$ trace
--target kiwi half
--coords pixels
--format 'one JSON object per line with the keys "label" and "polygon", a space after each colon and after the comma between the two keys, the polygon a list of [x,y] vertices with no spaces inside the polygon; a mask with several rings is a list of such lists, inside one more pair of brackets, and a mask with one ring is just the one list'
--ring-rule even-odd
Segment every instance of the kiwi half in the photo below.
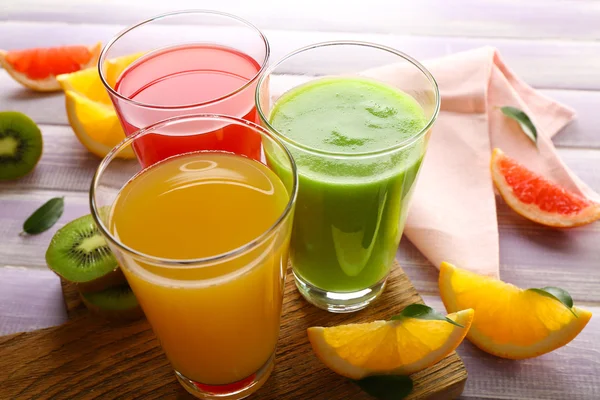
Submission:
{"label": "kiwi half", "polygon": [[100,232],[91,215],[87,215],[72,221],[57,231],[51,241],[46,253],[46,261],[50,269],[66,280],[77,284],[80,291],[100,291],[111,286],[125,283],[125,279],[112,252],[109,248],[105,239]]}
{"label": "kiwi half", "polygon": [[42,154],[43,142],[41,132],[38,126],[27,116],[19,112],[6,111],[0,113],[0,180],[7,180],[20,178],[32,171],[37,164]]}
{"label": "kiwi half", "polygon": [[93,292],[79,293],[84,303],[91,312],[111,319],[124,320],[130,320],[140,318],[143,314],[138,302],[130,287],[125,283],[120,285],[111,287],[101,291]]}

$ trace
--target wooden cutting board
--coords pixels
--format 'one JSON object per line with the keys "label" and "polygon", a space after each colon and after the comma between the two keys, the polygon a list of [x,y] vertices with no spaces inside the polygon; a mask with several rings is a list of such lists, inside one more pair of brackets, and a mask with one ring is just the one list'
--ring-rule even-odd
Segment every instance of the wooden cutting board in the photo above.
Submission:
{"label": "wooden cutting board", "polygon": [[[147,322],[143,320],[122,324],[111,323],[88,313],[80,301],[75,289],[67,284],[63,288],[70,320],[64,325],[32,332],[0,337],[0,399],[192,399],[178,383]],[[349,380],[337,375],[325,367],[312,352],[305,330],[311,326],[328,326],[347,323],[356,323],[389,318],[410,304],[422,301],[400,266],[395,264],[384,294],[365,310],[351,314],[332,314],[318,309],[304,301],[295,288],[292,277],[288,276],[281,323],[281,331],[274,372],[267,382],[251,399],[306,400],[346,400],[373,399]],[[455,352],[437,364],[412,376],[415,388],[408,399],[454,399],[462,393],[467,377],[466,368]]]}

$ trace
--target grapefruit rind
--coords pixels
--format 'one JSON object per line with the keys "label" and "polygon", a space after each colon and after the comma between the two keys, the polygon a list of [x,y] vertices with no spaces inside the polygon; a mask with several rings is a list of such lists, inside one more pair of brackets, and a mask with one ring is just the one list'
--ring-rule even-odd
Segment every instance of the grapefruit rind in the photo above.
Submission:
{"label": "grapefruit rind", "polygon": [[[4,50],[0,50],[0,64],[9,74],[15,81],[32,90],[40,92],[49,92],[61,90],[61,87],[55,76],[51,75],[43,79],[32,79],[23,73],[16,71],[6,59],[8,53]],[[100,42],[89,47],[91,57],[89,61],[81,66],[81,70],[93,66],[97,63],[102,46]]]}
{"label": "grapefruit rind", "polygon": [[570,228],[588,224],[600,219],[600,204],[585,200],[591,204],[583,209],[576,214],[571,214],[567,215],[549,212],[543,210],[533,203],[527,204],[521,201],[514,193],[512,188],[508,183],[501,171],[499,164],[502,159],[507,158],[501,150],[497,148],[492,152],[491,165],[491,172],[493,181],[501,196],[510,208],[522,216],[530,220],[543,225],[559,228]]}
{"label": "grapefruit rind", "polygon": [[[470,327],[474,316],[473,310],[467,309],[448,315],[448,317],[464,327],[455,326],[445,321],[430,321],[411,319],[413,326],[421,323],[424,327],[434,325],[446,324],[450,327],[450,332],[444,339],[443,344],[433,350],[421,341],[419,345],[427,347],[428,352],[418,359],[413,359],[408,363],[402,363],[399,357],[396,365],[392,365],[388,362],[387,366],[381,368],[367,367],[362,363],[353,362],[347,358],[342,356],[336,348],[326,337],[326,331],[332,328],[312,327],[307,330],[309,340],[316,355],[326,366],[338,374],[351,379],[360,379],[374,375],[408,375],[422,370],[435,364],[453,352],[462,342]],[[376,321],[366,324],[356,324],[346,325],[345,328],[360,327],[368,333],[382,328],[391,327],[402,324],[402,320],[394,321]],[[413,338],[409,338],[405,335],[401,336],[396,329],[394,333],[398,336],[396,346],[405,345],[401,348],[397,347],[398,354],[414,351],[416,347],[412,345]],[[374,354],[367,354],[367,363],[372,363]],[[375,354],[376,357],[386,357],[388,353]],[[381,344],[375,349],[386,348],[386,346]],[[425,337],[432,333],[423,331]],[[356,351],[361,351],[358,345]]]}
{"label": "grapefruit rind", "polygon": [[[573,316],[570,312],[566,313],[571,317],[569,323],[560,327],[561,329],[549,330],[549,334],[532,344],[522,345],[515,344],[515,338],[507,338],[504,343],[498,343],[482,332],[478,325],[477,315],[481,315],[482,311],[477,309],[477,305],[471,305],[475,311],[475,318],[466,338],[483,351],[501,358],[514,359],[524,359],[536,357],[550,352],[564,346],[575,338],[584,328],[592,317],[592,312],[573,306],[572,310],[578,317]],[[447,311],[450,312],[469,305],[456,303],[456,290],[452,284],[452,279],[456,273],[463,276],[460,292],[469,289],[468,279],[472,280],[470,288],[475,289],[486,281],[494,281],[499,290],[514,291],[521,293],[526,291],[515,286],[490,277],[478,275],[468,271],[462,270],[444,261],[440,267],[439,284],[440,295]],[[528,303],[518,304],[511,302],[503,302],[499,296],[488,290],[489,299],[485,301],[493,303],[495,299],[497,304],[492,304],[498,312],[511,313],[510,307],[528,307]],[[540,297],[539,301],[555,302],[555,300],[530,291],[528,295]],[[531,318],[539,318],[535,314]],[[520,320],[514,323],[519,324]]]}

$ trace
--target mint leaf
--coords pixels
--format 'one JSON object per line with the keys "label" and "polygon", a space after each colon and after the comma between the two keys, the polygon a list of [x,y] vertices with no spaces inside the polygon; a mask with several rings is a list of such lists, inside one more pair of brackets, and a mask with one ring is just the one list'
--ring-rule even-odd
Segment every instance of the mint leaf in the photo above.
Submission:
{"label": "mint leaf", "polygon": [[565,290],[561,288],[555,287],[545,287],[543,288],[533,288],[527,289],[543,296],[551,298],[557,300],[570,310],[573,315],[577,318],[576,313],[572,310],[573,305],[573,301],[571,295]]}
{"label": "mint leaf", "polygon": [[535,126],[527,114],[521,110],[514,107],[506,106],[501,108],[501,110],[504,115],[516,121],[520,124],[521,128],[526,135],[537,145],[537,130]]}
{"label": "mint leaf", "polygon": [[36,210],[23,224],[23,232],[30,234],[38,234],[44,232],[56,223],[63,213],[64,207],[64,197],[57,197],[48,201]]}
{"label": "mint leaf", "polygon": [[382,400],[399,400],[404,398],[413,390],[413,383],[410,377],[406,376],[392,375],[381,375],[377,376],[372,376],[359,380],[353,381],[363,390],[375,398]]}
{"label": "mint leaf", "polygon": [[399,314],[389,319],[392,320],[400,320],[406,318],[413,318],[427,320],[442,320],[462,328],[465,327],[448,318],[444,315],[437,312],[432,308],[422,304],[412,304],[408,306]]}

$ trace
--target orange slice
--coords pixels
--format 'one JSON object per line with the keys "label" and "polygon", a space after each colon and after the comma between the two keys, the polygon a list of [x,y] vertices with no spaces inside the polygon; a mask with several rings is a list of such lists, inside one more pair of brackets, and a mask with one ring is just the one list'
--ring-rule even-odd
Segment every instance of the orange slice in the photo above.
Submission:
{"label": "orange slice", "polygon": [[533,221],[547,226],[565,228],[578,226],[590,223],[600,219],[600,205],[589,200],[558,185],[551,182],[521,165],[513,159],[505,155],[500,149],[496,148],[492,153],[491,170],[493,181],[504,200],[513,210],[524,217]]}
{"label": "orange slice", "polygon": [[[100,157],[106,156],[110,150],[126,137],[112,103],[101,81],[97,68],[94,67],[68,74],[64,74],[57,77],[58,82],[65,93],[65,104],[69,123],[80,142],[92,153]],[[125,68],[143,54],[140,53],[107,60],[106,71],[109,84],[114,85],[118,77]],[[119,153],[120,157],[131,158],[135,156],[131,148],[130,148]]]}
{"label": "orange slice", "polygon": [[468,307],[475,310],[475,317],[467,336],[470,341],[485,352],[504,358],[515,359],[531,358],[547,353],[567,344],[579,334],[589,321],[592,315],[589,311],[574,306],[570,309],[555,298],[547,297],[531,290],[524,290],[502,281],[457,268],[450,264],[444,263],[440,267],[439,284],[440,293],[448,313]]}
{"label": "orange slice", "polygon": [[473,310],[468,309],[448,315],[447,318],[463,326],[462,327],[440,320],[426,320],[414,318],[404,318],[400,320],[376,321],[369,323],[343,325],[326,328],[322,327],[312,327],[308,329],[308,337],[315,353],[324,364],[338,374],[353,379],[360,379],[373,375],[408,375],[426,368],[441,360],[457,348],[467,333],[473,319]]}
{"label": "orange slice", "polygon": [[46,92],[60,90],[60,86],[56,79],[57,75],[74,72],[96,65],[101,49],[101,42],[91,46],[85,46],[81,45],[46,48],[36,48],[12,51],[6,51],[0,50],[0,64],[16,81],[33,90]]}

